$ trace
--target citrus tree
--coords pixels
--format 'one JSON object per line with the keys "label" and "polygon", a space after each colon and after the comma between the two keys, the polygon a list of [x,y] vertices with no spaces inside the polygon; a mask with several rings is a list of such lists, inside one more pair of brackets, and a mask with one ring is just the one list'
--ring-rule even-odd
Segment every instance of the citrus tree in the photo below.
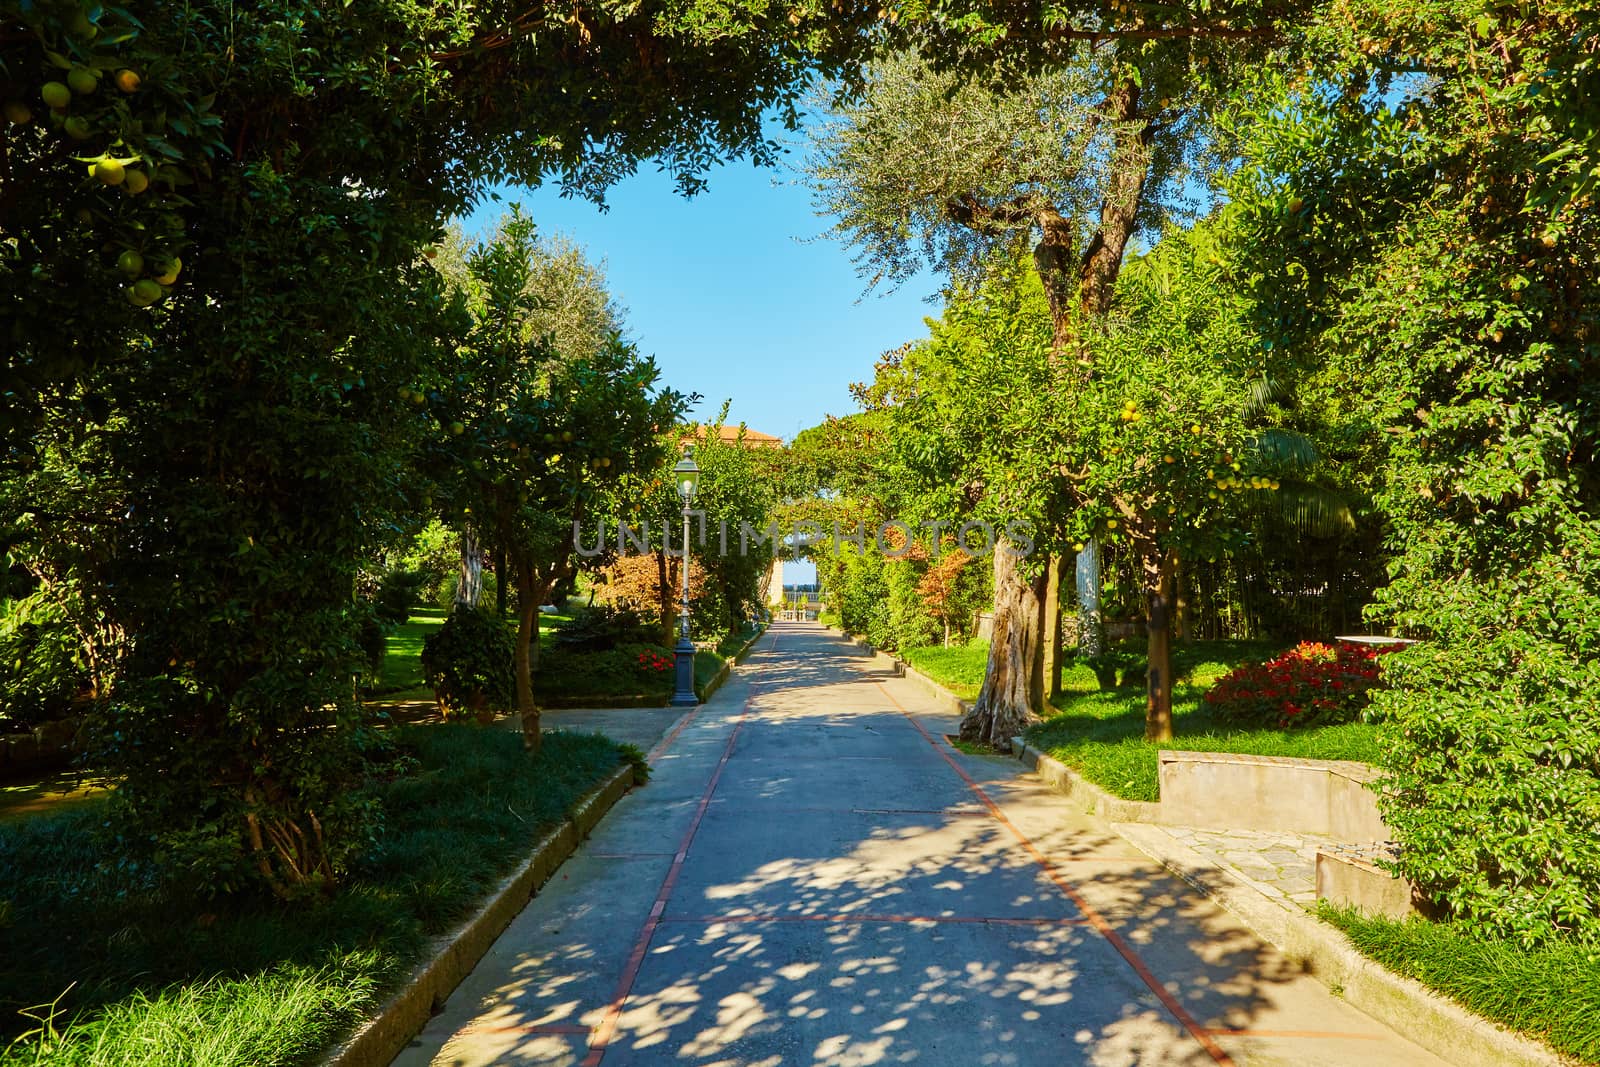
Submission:
{"label": "citrus tree", "polygon": [[516,704],[527,748],[537,752],[541,741],[539,710],[532,694],[532,648],[537,639],[539,609],[554,586],[575,573],[578,530],[616,517],[618,490],[626,476],[658,468],[668,447],[664,429],[674,424],[686,406],[686,396],[659,386],[655,363],[613,332],[607,336],[576,330],[564,335],[541,329],[544,299],[536,282],[543,262],[532,221],[514,210],[490,237],[465,255],[471,323],[455,358],[421,399],[433,415],[424,463],[434,469],[450,510],[504,557],[517,597],[518,624],[514,652]]}
{"label": "citrus tree", "polygon": [[1074,537],[1126,543],[1138,563],[1148,632],[1146,737],[1160,741],[1172,739],[1171,643],[1176,603],[1175,575],[1181,558],[1214,557],[1242,547],[1247,536],[1246,512],[1314,458],[1310,441],[1282,430],[1252,426],[1251,388],[1268,380],[1270,364],[1253,344],[1209,226],[1168,232],[1153,252],[1126,266],[1113,311],[1090,338],[1096,374],[1084,388],[1061,395],[1059,437],[1079,444],[1063,457],[1076,505],[1067,524]]}
{"label": "citrus tree", "polygon": [[[442,217],[464,210],[487,182],[556,180],[595,197],[643,158],[656,158],[691,191],[710,162],[735,154],[771,158],[761,116],[796,100],[807,71],[858,51],[872,12],[818,16],[799,5],[628,7],[562,12],[498,3],[466,5],[148,3],[111,7],[63,1],[0,0],[0,280],[4,530],[39,572],[70,572],[77,600],[104,633],[121,635],[95,715],[99,762],[124,780],[114,799],[121,844],[207,890],[268,886],[286,897],[326,888],[378,828],[360,786],[365,744],[352,680],[362,661],[356,579],[392,529],[422,509],[411,461],[454,363],[459,326],[440,280],[420,253],[440,241]],[[104,489],[91,526],[70,511],[40,507],[63,494],[30,492],[63,455]],[[635,359],[619,347],[598,367],[559,384],[584,396],[596,380],[627,380]]]}
{"label": "citrus tree", "polygon": [[[1109,308],[1129,242],[1141,228],[1154,233],[1174,205],[1210,135],[1203,116],[1234,80],[1229,71],[1260,58],[1250,36],[1225,47],[1198,25],[1193,32],[1141,42],[1112,36],[1107,43],[1061,38],[1055,61],[1036,72],[1008,70],[1004,76],[976,78],[913,52],[880,59],[867,69],[864,91],[835,107],[835,120],[820,127],[809,171],[820,209],[839,217],[833,233],[859,248],[862,273],[873,281],[900,281],[931,265],[970,286],[993,256],[1025,243],[1044,290],[1051,323],[1050,357],[1090,377],[1088,333]],[[993,561],[996,618],[1041,615],[1044,623],[1004,627],[1027,640],[1016,656],[995,655],[988,670],[1007,675],[979,699],[986,715],[992,700],[1018,700],[1017,706],[993,709],[1003,720],[1036,712],[1060,682],[1060,531],[1040,530],[1051,543],[1043,556],[997,553]],[[1092,538],[1080,554],[1080,647],[1101,652],[1104,641],[1098,606],[1098,551]],[[1035,509],[1035,518],[1062,510],[1049,502]]]}

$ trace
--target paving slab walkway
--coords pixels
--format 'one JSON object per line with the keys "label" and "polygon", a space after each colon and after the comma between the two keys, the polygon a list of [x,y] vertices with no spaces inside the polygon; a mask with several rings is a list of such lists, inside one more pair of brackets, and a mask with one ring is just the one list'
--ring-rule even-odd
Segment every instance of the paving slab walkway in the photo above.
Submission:
{"label": "paving slab walkway", "polygon": [[776,1067],[910,1064],[925,1067],[1188,1065],[1435,1067],[1443,1062],[1346,1005],[1247,929],[1007,758],[963,755],[943,740],[957,726],[916,683],[891,676],[848,642],[813,624],[779,622],[715,698],[669,729],[653,749],[654,779],[625,798],[507,931],[397,1063],[397,1067],[533,1064],[548,1067]]}
{"label": "paving slab walkway", "polygon": [[1278,831],[1219,830],[1150,824],[1176,841],[1189,847],[1219,866],[1241,878],[1268,897],[1308,908],[1316,903],[1316,856],[1318,851],[1336,852],[1353,848],[1329,837]]}

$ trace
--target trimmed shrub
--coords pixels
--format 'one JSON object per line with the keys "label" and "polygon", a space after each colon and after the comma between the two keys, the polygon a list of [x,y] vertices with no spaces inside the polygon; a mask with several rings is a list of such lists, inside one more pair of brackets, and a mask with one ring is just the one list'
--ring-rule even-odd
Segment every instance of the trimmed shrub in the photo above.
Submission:
{"label": "trimmed shrub", "polygon": [[625,645],[650,644],[659,636],[657,627],[644,621],[636,611],[602,605],[583,608],[573,614],[571,621],[556,631],[555,642],[559,648],[576,652],[594,652],[611,650]]}
{"label": "trimmed shrub", "polygon": [[420,658],[424,677],[448,717],[509,709],[515,704],[514,638],[508,627],[489,610],[458,607],[438,630],[425,639]]}
{"label": "trimmed shrub", "polygon": [[1383,712],[1382,761],[1391,776],[1381,805],[1402,846],[1395,869],[1446,910],[1489,934],[1532,945],[1570,939],[1600,945],[1600,618],[1593,590],[1600,589],[1600,546],[1591,541],[1567,555],[1552,554],[1525,567],[1515,578],[1441,587],[1429,606],[1436,639],[1385,658],[1386,689],[1375,696],[1375,708]]}
{"label": "trimmed shrub", "polygon": [[1379,649],[1350,643],[1328,644],[1304,642],[1264,663],[1247,663],[1221,678],[1206,694],[1204,699],[1218,720],[1241,726],[1292,728],[1353,722],[1364,715],[1379,680]]}
{"label": "trimmed shrub", "polygon": [[379,619],[388,626],[394,627],[406,623],[424,588],[429,583],[429,576],[422,572],[392,567],[381,575],[374,598],[375,611]]}

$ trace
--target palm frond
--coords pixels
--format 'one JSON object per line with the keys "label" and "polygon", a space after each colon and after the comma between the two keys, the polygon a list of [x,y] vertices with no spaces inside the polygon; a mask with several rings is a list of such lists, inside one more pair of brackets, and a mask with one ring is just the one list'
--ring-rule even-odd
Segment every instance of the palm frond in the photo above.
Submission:
{"label": "palm frond", "polygon": [[1250,447],[1257,459],[1265,464],[1297,470],[1307,469],[1318,461],[1320,454],[1314,442],[1307,435],[1281,428],[1269,428],[1260,431],[1252,441]]}
{"label": "palm frond", "polygon": [[1286,407],[1294,406],[1294,391],[1286,381],[1268,376],[1264,376],[1248,382],[1244,407],[1244,413],[1247,418],[1261,417],[1271,405],[1276,404]]}
{"label": "palm frond", "polygon": [[1280,488],[1266,497],[1263,502],[1269,516],[1293,525],[1301,531],[1314,536],[1326,537],[1354,530],[1356,526],[1352,499],[1346,494],[1334,489],[1307,483],[1281,483]]}

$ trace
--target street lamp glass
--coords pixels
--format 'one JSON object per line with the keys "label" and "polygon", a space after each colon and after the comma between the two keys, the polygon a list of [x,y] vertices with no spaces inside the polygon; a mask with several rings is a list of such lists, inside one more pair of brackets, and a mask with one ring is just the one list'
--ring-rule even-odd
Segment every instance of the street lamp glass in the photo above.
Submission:
{"label": "street lamp glass", "polygon": [[693,458],[693,450],[691,445],[686,451],[684,457],[676,464],[674,471],[679,493],[686,503],[694,499],[699,476],[699,468]]}

